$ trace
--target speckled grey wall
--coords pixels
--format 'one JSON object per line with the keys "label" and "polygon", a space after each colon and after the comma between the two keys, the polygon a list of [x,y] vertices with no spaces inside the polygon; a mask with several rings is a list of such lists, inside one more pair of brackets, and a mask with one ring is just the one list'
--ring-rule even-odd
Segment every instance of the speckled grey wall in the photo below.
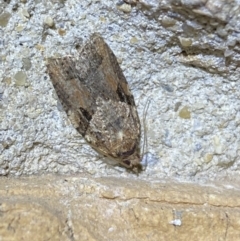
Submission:
{"label": "speckled grey wall", "polygon": [[98,175],[109,175],[136,176],[123,168],[110,166],[90,148],[71,125],[62,109],[46,71],[46,58],[76,54],[76,46],[81,46],[91,33],[100,32],[117,57],[135,97],[140,117],[142,120],[144,107],[150,101],[145,123],[148,146],[143,160],[147,165],[146,170],[140,174],[138,178],[178,177],[184,180],[204,180],[236,176],[239,172],[240,154],[239,133],[240,129],[239,72],[240,6],[239,1],[226,2],[217,0],[173,1],[142,0],[121,2],[106,0],[26,1],[13,1],[2,1],[0,8],[0,77],[0,175],[19,175],[46,172],[67,173],[86,172]]}

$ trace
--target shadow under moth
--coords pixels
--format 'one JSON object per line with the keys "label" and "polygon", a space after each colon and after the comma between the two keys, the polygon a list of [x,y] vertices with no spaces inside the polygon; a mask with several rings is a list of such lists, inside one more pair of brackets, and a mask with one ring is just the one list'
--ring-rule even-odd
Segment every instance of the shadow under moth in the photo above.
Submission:
{"label": "shadow under moth", "polygon": [[49,58],[47,61],[47,71],[49,75],[60,101],[72,124],[85,139],[96,151],[105,156],[134,171],[141,170],[139,149],[140,135],[140,123],[133,96],[130,91],[126,80],[114,54],[101,36],[95,33],[91,37],[84,47],[80,49],[76,57],[68,56],[61,58]]}

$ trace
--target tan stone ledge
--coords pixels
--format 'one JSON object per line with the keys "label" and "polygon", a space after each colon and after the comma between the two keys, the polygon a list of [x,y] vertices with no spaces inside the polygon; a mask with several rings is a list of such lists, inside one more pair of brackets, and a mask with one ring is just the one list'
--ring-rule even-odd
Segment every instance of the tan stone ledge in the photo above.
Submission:
{"label": "tan stone ledge", "polygon": [[0,240],[72,240],[121,240],[125,241],[158,240],[240,240],[240,190],[232,186],[220,185],[202,186],[190,183],[180,183],[162,180],[151,182],[135,179],[127,179],[111,177],[99,178],[84,175],[72,176],[52,176],[41,176],[14,178],[0,178]]}

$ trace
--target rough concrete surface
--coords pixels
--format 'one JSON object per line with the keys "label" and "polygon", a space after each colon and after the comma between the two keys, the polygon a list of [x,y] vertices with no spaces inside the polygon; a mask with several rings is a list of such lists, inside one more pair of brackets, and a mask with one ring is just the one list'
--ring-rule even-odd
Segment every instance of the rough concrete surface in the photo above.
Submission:
{"label": "rough concrete surface", "polygon": [[[130,4],[121,2],[92,0],[82,1],[71,0],[63,1],[3,1],[0,7],[0,33],[2,37],[0,43],[0,74],[1,78],[0,87],[0,175],[28,175],[43,172],[53,173],[86,172],[101,175],[116,175],[120,172],[125,173],[125,169],[110,166],[87,145],[70,123],[60,104],[46,71],[46,58],[63,56],[75,54],[93,32],[99,32],[114,51],[125,74],[136,101],[141,122],[146,115],[145,127],[148,144],[145,148],[143,162],[147,167],[141,177],[146,178],[153,175],[157,178],[170,176],[193,181],[235,177],[239,174],[239,157],[240,149],[238,132],[240,132],[239,71],[239,1],[233,1],[162,1],[152,0],[130,1]],[[143,111],[149,101],[149,107],[147,114]]]}
{"label": "rough concrete surface", "polygon": [[61,176],[48,175],[22,178],[0,178],[0,240],[98,240],[130,240],[142,241],[149,240],[153,241],[168,240],[207,240],[211,241],[220,240],[240,240],[240,190],[233,186],[225,186],[221,184],[208,186],[200,186],[196,184],[175,182],[163,180],[152,182],[137,180],[131,180],[124,178],[109,177],[93,178],[89,175]]}
{"label": "rough concrete surface", "polygon": [[[0,240],[221,240],[240,240],[239,230],[240,200],[239,196],[240,152],[240,90],[240,44],[240,2],[223,0],[164,0],[129,0],[123,1],[101,0],[53,0],[49,1],[29,0],[0,0],[0,177]],[[100,33],[114,52],[125,75],[135,99],[142,126],[146,128],[146,133],[142,133],[142,143],[145,135],[148,144],[145,148],[142,162],[146,169],[137,175],[121,167],[111,165],[91,149],[70,123],[59,102],[46,70],[46,58],[76,55],[77,51],[94,31]],[[147,113],[143,112],[148,102],[149,106]]]}

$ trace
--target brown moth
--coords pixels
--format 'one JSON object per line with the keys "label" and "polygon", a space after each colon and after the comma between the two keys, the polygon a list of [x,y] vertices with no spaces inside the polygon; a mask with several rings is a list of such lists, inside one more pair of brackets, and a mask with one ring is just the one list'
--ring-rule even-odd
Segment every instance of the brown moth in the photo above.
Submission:
{"label": "brown moth", "polygon": [[126,80],[114,54],[101,36],[97,34],[93,34],[88,42],[79,52],[77,57],[68,56],[66,57],[53,59],[53,58],[48,59],[47,71],[62,105],[72,123],[77,130],[95,150],[103,155],[115,160],[122,165],[135,171],[141,168],[140,161],[139,145],[140,139],[140,123],[133,96],[130,91]]}

